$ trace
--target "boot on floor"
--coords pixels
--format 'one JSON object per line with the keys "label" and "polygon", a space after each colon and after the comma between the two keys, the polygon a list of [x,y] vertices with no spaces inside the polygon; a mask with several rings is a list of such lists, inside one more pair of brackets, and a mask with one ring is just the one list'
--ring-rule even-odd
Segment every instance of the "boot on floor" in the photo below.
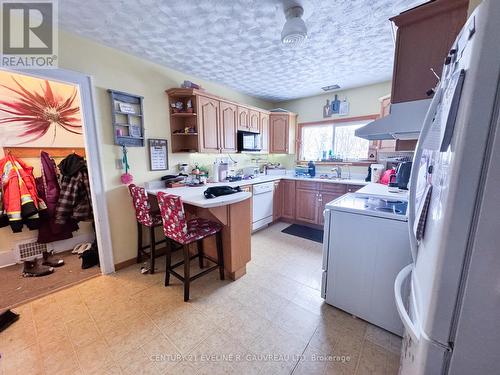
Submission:
{"label": "boot on floor", "polygon": [[47,252],[49,251],[44,251],[42,255],[43,255],[43,260],[42,265],[46,266],[55,267],[59,267],[64,265],[64,260],[59,258],[55,258],[53,251]]}
{"label": "boot on floor", "polygon": [[35,259],[31,261],[26,260],[25,262],[24,260],[23,275],[25,277],[36,277],[48,275],[52,273],[53,273],[54,269],[53,267],[46,266],[39,263],[37,259]]}

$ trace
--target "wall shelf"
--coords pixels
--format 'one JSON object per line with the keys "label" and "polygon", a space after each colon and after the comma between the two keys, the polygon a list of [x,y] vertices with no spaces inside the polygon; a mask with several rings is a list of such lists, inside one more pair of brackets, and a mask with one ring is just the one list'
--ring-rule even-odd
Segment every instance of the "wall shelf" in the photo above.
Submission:
{"label": "wall shelf", "polygon": [[[112,124],[114,140],[115,145],[131,147],[144,147],[144,141],[145,137],[143,111],[143,98],[144,97],[110,89],[107,91],[110,93],[112,114]],[[133,113],[126,112],[122,110],[125,105],[128,109],[130,108]]]}

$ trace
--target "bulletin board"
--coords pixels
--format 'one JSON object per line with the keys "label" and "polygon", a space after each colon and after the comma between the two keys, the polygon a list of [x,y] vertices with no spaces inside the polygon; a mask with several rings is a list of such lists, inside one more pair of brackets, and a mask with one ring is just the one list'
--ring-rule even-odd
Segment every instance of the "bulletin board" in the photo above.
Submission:
{"label": "bulletin board", "polygon": [[169,170],[168,163],[168,148],[166,139],[149,139],[148,142],[150,161],[150,171]]}

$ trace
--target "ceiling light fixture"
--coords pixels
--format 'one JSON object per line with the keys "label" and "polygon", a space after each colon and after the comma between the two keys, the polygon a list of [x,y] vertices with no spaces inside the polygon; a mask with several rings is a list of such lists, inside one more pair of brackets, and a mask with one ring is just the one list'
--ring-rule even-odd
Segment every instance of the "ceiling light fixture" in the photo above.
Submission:
{"label": "ceiling light fixture", "polygon": [[322,90],[325,91],[330,91],[335,90],[340,88],[341,87],[337,84],[335,84],[331,85],[322,87]]}
{"label": "ceiling light fixture", "polygon": [[303,8],[297,5],[290,7],[285,10],[286,21],[283,27],[281,35],[281,40],[283,45],[290,47],[295,47],[301,45],[307,36],[307,28],[305,23],[301,18],[304,12]]}

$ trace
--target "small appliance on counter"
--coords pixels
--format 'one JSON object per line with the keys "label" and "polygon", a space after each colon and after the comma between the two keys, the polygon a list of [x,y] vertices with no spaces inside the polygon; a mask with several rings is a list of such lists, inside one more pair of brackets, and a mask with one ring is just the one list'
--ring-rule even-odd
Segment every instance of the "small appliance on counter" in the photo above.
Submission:
{"label": "small appliance on counter", "polygon": [[306,177],[304,178],[310,177],[309,172],[309,167],[305,166],[297,165],[295,168],[295,176],[298,177]]}
{"label": "small appliance on counter", "polygon": [[408,190],[408,183],[409,183],[412,166],[412,162],[407,161],[409,162],[403,162],[398,165],[396,172],[396,183],[398,184],[398,188],[402,190]]}
{"label": "small appliance on counter", "polygon": [[383,164],[372,164],[370,165],[371,171],[371,182],[373,183],[377,183],[379,182],[383,172],[385,168]]}
{"label": "small appliance on counter", "polygon": [[262,145],[261,136],[259,133],[255,133],[244,131],[237,131],[237,140],[238,152],[257,152],[262,150]]}

